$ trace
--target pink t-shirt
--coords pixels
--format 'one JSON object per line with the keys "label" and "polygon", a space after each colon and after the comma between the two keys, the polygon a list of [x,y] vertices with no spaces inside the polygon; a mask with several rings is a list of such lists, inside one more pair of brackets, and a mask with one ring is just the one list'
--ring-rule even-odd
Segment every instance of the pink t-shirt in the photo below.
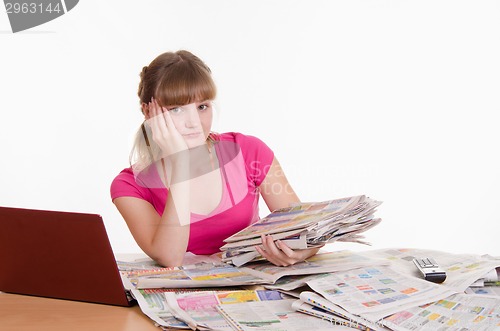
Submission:
{"label": "pink t-shirt", "polygon": [[[218,252],[220,247],[224,244],[223,240],[259,219],[259,212],[258,208],[259,192],[258,188],[266,176],[274,157],[272,150],[260,140],[255,137],[238,133],[224,133],[218,135],[218,140],[215,145],[221,172],[223,187],[221,200],[218,206],[208,215],[191,214],[190,236],[187,250],[195,254],[212,254]],[[142,180],[140,176],[136,176],[131,168],[126,168],[114,179],[111,185],[111,198],[126,197],[136,197],[147,201],[152,204],[160,216],[164,212],[168,190],[161,184],[156,186],[155,183],[161,183],[157,174],[152,179]]]}

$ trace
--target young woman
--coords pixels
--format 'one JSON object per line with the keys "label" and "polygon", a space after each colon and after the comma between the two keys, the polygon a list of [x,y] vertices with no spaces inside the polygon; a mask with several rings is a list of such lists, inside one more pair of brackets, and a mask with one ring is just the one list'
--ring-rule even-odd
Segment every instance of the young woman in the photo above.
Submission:
{"label": "young woman", "polygon": [[[289,183],[271,149],[257,138],[234,132],[218,134],[211,131],[213,104],[216,94],[216,88],[209,69],[199,58],[187,51],[162,53],[142,70],[138,93],[145,120],[139,129],[131,156],[131,167],[120,172],[111,184],[111,195],[114,203],[126,222],[135,240],[145,253],[160,264],[166,266],[178,266],[182,264],[183,257],[187,251],[197,254],[212,254],[218,252],[226,238],[258,220],[258,200],[260,194],[271,211],[299,201]],[[291,265],[314,255],[319,249],[293,250],[270,236],[264,236],[257,251],[269,261],[280,266]]]}

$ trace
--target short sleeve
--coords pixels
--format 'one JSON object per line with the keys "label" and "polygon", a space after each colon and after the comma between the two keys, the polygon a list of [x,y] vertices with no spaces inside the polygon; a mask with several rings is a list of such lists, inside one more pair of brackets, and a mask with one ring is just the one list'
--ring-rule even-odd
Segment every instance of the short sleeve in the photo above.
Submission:
{"label": "short sleeve", "polygon": [[240,146],[250,179],[254,182],[256,186],[260,186],[267,174],[272,164],[274,157],[274,153],[263,141],[256,137],[249,135],[245,135],[237,133],[235,136],[236,143]]}
{"label": "short sleeve", "polygon": [[111,184],[110,191],[112,201],[113,200],[119,197],[125,197],[123,196],[140,198],[148,201],[148,192],[137,184],[132,169],[128,168],[121,171],[114,179]]}

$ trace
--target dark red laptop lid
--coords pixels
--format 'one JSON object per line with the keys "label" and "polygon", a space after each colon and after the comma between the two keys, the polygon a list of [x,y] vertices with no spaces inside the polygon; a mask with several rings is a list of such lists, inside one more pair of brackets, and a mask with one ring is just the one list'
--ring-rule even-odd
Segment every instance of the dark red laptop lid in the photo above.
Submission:
{"label": "dark red laptop lid", "polygon": [[94,214],[75,213],[14,208],[0,207],[0,291],[23,294],[125,306],[129,305],[127,298],[101,216]]}

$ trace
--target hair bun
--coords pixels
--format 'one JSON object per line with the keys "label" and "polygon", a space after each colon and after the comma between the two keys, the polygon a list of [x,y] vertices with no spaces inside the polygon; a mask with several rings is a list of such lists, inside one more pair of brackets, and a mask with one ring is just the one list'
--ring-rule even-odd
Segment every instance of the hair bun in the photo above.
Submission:
{"label": "hair bun", "polygon": [[144,75],[145,76],[148,69],[148,66],[144,66],[142,69],[141,73],[140,74],[140,78],[143,79],[144,79]]}
{"label": "hair bun", "polygon": [[144,66],[142,69],[142,71],[140,73],[140,80],[138,88],[138,95],[141,101],[143,98],[144,86],[144,82],[145,76],[148,70],[148,66]]}

